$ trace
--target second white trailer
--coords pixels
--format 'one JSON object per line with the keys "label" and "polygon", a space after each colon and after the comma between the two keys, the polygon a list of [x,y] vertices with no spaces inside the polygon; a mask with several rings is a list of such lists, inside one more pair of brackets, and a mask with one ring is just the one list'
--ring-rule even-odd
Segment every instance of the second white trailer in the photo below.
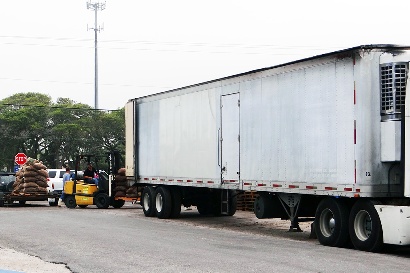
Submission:
{"label": "second white trailer", "polygon": [[344,246],[350,240],[356,248],[371,251],[379,250],[383,244],[410,244],[410,177],[405,159],[407,149],[405,133],[409,125],[405,117],[410,115],[406,102],[407,81],[410,58],[410,47],[386,45],[371,45],[357,47],[237,75],[131,100],[126,104],[126,170],[128,178],[144,186],[142,202],[146,216],[156,215],[161,218],[176,217],[179,213],[181,205],[196,205],[201,213],[208,213],[234,215],[236,207],[236,193],[240,191],[255,190],[259,195],[255,202],[255,215],[260,218],[278,217],[291,219],[291,230],[298,230],[298,220],[300,216],[315,217],[315,232],[323,245]]}

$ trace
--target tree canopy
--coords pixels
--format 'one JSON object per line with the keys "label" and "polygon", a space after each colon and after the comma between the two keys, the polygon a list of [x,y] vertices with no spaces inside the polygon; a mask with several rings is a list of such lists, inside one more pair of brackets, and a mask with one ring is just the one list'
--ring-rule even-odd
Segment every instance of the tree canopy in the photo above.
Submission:
{"label": "tree canopy", "polygon": [[49,168],[60,168],[67,164],[72,166],[72,162],[78,154],[90,154],[101,155],[106,152],[117,150],[124,156],[125,126],[125,115],[124,108],[116,110],[107,111],[97,110],[85,104],[78,103],[68,98],[60,98],[54,103],[50,96],[38,93],[28,92],[13,95],[0,101],[0,169],[12,170],[14,166],[14,156],[19,152],[23,152],[28,156],[42,161]]}

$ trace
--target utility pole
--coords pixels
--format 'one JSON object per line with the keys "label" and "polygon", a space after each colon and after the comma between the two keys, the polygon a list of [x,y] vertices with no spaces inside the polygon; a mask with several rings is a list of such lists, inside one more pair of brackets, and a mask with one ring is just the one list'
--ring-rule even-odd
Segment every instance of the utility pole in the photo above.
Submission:
{"label": "utility pole", "polygon": [[101,30],[100,26],[97,26],[97,13],[100,9],[101,11],[105,9],[106,3],[102,3],[96,2],[97,3],[87,2],[87,9],[92,9],[95,13],[95,19],[94,28],[89,28],[94,30],[95,36],[95,97],[94,108],[98,110],[98,66],[97,47],[97,33]]}

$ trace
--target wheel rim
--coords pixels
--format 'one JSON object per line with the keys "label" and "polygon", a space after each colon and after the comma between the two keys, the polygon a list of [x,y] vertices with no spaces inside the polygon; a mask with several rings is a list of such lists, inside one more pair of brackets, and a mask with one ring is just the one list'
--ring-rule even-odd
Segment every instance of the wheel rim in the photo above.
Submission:
{"label": "wheel rim", "polygon": [[150,201],[149,203],[150,197],[148,193],[145,193],[143,199],[143,204],[144,208],[146,211],[150,209]]}
{"label": "wheel rim", "polygon": [[333,234],[335,226],[334,214],[333,213],[330,209],[326,208],[328,209],[323,210],[320,216],[320,224],[319,222],[321,232],[325,237],[329,237]]}
{"label": "wheel rim", "polygon": [[161,194],[157,194],[156,197],[156,207],[158,212],[161,212],[162,210],[163,203],[162,196]]}
{"label": "wheel rim", "polygon": [[368,212],[364,210],[362,210],[357,213],[355,218],[354,221],[354,228],[356,235],[359,240],[363,241],[367,240],[370,236],[372,232],[372,220]]}

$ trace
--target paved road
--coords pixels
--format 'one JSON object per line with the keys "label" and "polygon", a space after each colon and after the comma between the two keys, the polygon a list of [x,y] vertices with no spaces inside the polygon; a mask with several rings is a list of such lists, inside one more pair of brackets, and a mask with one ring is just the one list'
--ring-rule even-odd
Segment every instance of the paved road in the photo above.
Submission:
{"label": "paved road", "polygon": [[84,209],[72,209],[34,205],[23,207],[14,207],[0,208],[0,247],[12,249],[38,257],[45,261],[64,264],[73,272],[83,273],[98,272],[134,272],[138,271],[153,272],[346,272],[408,272],[410,265],[410,249],[400,249],[389,253],[375,254],[348,249],[330,248],[319,245],[316,240],[308,239],[308,233],[289,233],[279,228],[270,231],[265,228],[271,220],[260,220],[249,217],[250,212],[239,212],[233,217],[199,217],[195,211],[183,212],[182,219],[172,220],[164,220],[144,217],[140,206],[128,204],[125,208],[101,210],[91,207]]}

